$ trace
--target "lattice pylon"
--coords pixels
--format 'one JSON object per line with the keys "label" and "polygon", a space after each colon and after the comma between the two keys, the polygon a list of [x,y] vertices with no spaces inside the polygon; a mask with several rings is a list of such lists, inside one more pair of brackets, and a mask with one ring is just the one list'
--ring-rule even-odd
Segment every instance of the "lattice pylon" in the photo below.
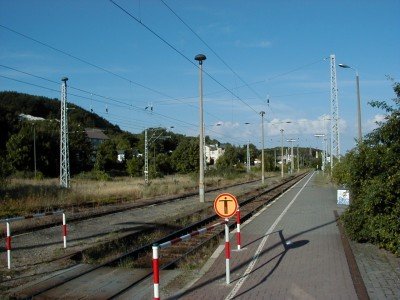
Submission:
{"label": "lattice pylon", "polygon": [[70,176],[69,153],[68,132],[67,99],[67,83],[68,78],[62,78],[61,93],[61,112],[60,143],[60,186],[66,188],[70,188]]}
{"label": "lattice pylon", "polygon": [[336,73],[336,67],[335,56],[333,53],[330,57],[331,89],[331,157],[331,168],[333,168],[333,157],[336,157],[336,159],[340,160],[340,150],[339,127],[339,112],[338,97],[338,93]]}

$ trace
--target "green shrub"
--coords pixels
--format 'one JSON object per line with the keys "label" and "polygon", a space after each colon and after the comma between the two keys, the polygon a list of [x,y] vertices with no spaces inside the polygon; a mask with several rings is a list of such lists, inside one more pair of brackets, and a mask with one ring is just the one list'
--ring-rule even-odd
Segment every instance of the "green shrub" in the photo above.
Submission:
{"label": "green shrub", "polygon": [[351,203],[348,209],[342,216],[345,225],[346,231],[351,238],[357,241],[364,242],[368,241],[388,250],[400,256],[400,172],[399,168],[400,164],[400,118],[400,84],[396,83],[395,89],[398,98],[393,99],[396,105],[392,107],[384,102],[374,102],[370,105],[385,109],[388,114],[385,122],[379,124],[380,126],[365,137],[362,143],[358,144],[357,148],[350,151],[341,161],[335,165],[333,172],[333,180],[338,184],[344,185],[350,190],[351,198]]}
{"label": "green shrub", "polygon": [[87,180],[107,181],[111,181],[112,179],[105,171],[95,170],[91,170],[93,171],[78,173],[75,177],[76,179]]}

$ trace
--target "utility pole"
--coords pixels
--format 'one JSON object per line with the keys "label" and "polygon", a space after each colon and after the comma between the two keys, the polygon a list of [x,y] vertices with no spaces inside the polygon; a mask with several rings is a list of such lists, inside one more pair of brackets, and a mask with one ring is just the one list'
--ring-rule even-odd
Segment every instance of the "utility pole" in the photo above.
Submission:
{"label": "utility pole", "polygon": [[250,172],[250,156],[249,145],[250,141],[248,139],[247,146],[247,172]]}
{"label": "utility pole", "polygon": [[265,163],[264,160],[264,116],[265,112],[263,111],[260,112],[260,113],[262,120],[262,183],[263,185],[265,181],[264,168]]}
{"label": "utility pole", "polygon": [[281,175],[282,179],[284,177],[284,173],[283,158],[284,153],[283,150],[283,135],[284,129],[280,129],[281,135]]}
{"label": "utility pole", "polygon": [[200,129],[199,144],[199,199],[201,203],[205,202],[205,198],[204,191],[205,188],[204,183],[204,153],[203,155],[204,149],[204,130],[203,107],[203,88],[202,69],[203,61],[206,60],[206,56],[203,54],[199,54],[194,57],[199,63],[199,125]]}
{"label": "utility pole", "polygon": [[34,178],[36,179],[37,172],[36,157],[36,136],[35,123],[33,123],[33,132],[34,148]]}
{"label": "utility pole", "polygon": [[[149,139],[148,136],[148,129],[146,128],[144,132],[145,134],[145,151],[144,149],[145,155],[145,167],[144,165],[145,171],[144,169],[145,177],[145,183],[148,184],[149,180],[149,166],[148,162],[149,158],[149,146],[159,138],[164,139],[172,137],[170,136],[162,136],[163,132],[161,131],[159,135],[157,131],[153,131],[152,135]],[[154,146],[154,171],[156,171],[156,163],[155,148],[155,144]],[[155,135],[158,134],[157,136]]]}
{"label": "utility pole", "polygon": [[60,186],[66,188],[70,188],[70,175],[69,154],[68,131],[67,96],[67,84],[68,78],[64,77],[60,80],[62,81],[61,90],[61,123],[60,134],[61,132],[60,141]]}
{"label": "utility pole", "polygon": [[299,151],[299,144],[297,144],[297,171],[299,174],[299,164],[300,160]]}

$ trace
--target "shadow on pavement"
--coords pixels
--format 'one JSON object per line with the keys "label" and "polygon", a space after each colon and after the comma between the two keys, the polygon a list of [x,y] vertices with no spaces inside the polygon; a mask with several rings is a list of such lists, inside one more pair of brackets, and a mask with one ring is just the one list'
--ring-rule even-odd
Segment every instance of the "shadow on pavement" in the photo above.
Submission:
{"label": "shadow on pavement", "polygon": [[[291,240],[302,235],[303,234],[320,229],[320,228],[336,223],[336,219],[325,223],[300,232],[291,236],[286,239],[283,236],[282,230],[276,231],[272,233],[279,233],[281,241],[270,246],[262,251],[259,255],[260,257],[266,254],[270,251],[281,245],[284,245],[284,250],[268,261],[264,265],[268,264],[275,259],[279,257],[279,259],[273,268],[263,279],[259,284],[266,281],[273,273],[277,268],[283,259],[286,253],[291,249],[295,249],[304,246],[310,242],[307,240],[301,240],[290,243],[286,243],[286,240]],[[216,281],[221,280],[225,277],[225,273],[224,275],[215,276],[211,278],[205,282],[199,285],[195,285],[190,288],[175,295],[167,298],[168,299],[178,299],[189,294],[194,291],[211,283]],[[236,268],[231,269],[231,273],[238,272],[243,267],[249,264],[253,260],[251,258],[234,267]],[[264,235],[252,241],[245,246],[247,246],[261,239],[267,235]],[[253,272],[263,266],[260,266],[259,268],[252,270]],[[234,296],[236,298],[244,293]],[[237,281],[237,279],[231,282]]]}

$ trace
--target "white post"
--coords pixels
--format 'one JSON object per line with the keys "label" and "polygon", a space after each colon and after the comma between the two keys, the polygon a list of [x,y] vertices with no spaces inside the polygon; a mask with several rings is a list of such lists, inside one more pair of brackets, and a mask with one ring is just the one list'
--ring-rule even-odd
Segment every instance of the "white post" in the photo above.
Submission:
{"label": "white post", "polygon": [[226,265],[226,282],[229,286],[230,282],[230,249],[229,234],[229,230],[228,223],[229,219],[225,219],[226,223],[225,224],[225,247]]}
{"label": "white post", "polygon": [[63,238],[64,248],[68,247],[67,246],[67,231],[66,218],[65,213],[62,214],[63,222],[62,228],[63,234]]}
{"label": "white post", "polygon": [[159,260],[158,251],[159,247],[158,245],[154,245],[152,246],[153,254],[153,264],[152,262],[153,268],[153,281],[154,295],[153,299],[155,300],[159,300],[160,299],[159,290]]}
{"label": "white post", "polygon": [[7,231],[6,243],[7,255],[8,269],[11,269],[11,239],[10,226],[9,222],[6,223]]}
{"label": "white post", "polygon": [[237,250],[241,250],[241,233],[240,229],[241,225],[240,214],[240,209],[238,208],[236,213],[237,229],[237,234],[236,232],[237,240]]}

